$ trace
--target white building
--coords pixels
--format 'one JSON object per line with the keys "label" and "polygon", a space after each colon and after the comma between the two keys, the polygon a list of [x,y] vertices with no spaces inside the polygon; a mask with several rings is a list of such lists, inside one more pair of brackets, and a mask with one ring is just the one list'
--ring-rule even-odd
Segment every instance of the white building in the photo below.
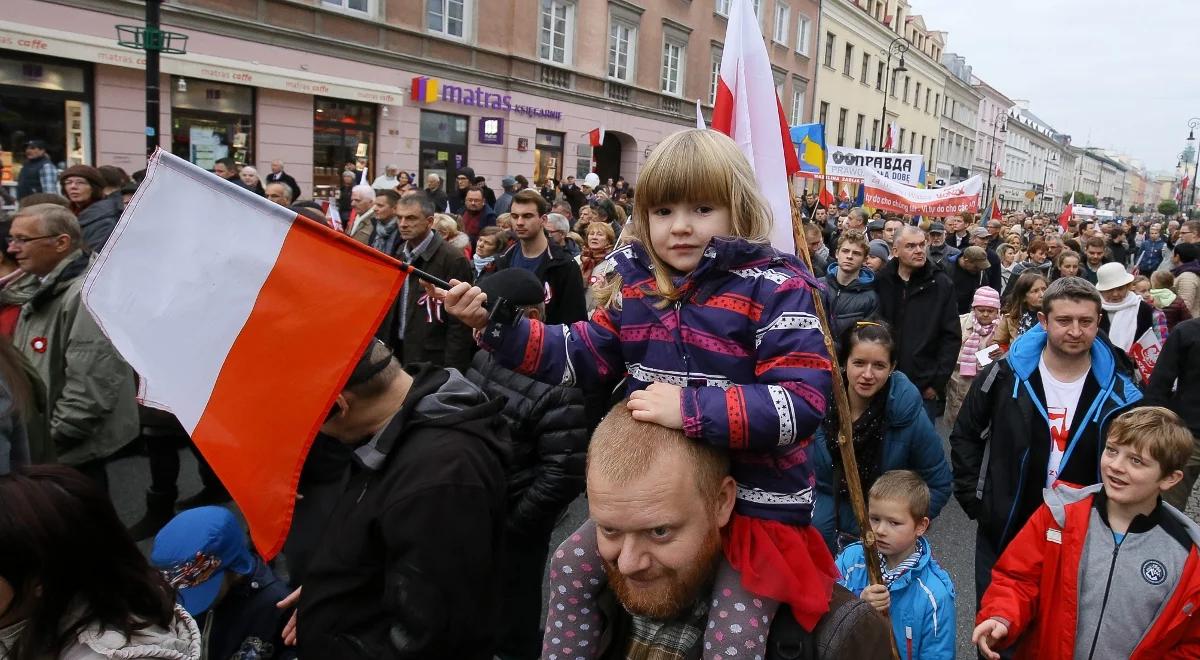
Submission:
{"label": "white building", "polygon": [[[1026,144],[1024,150],[1027,158],[1018,176],[1023,183],[1025,202],[1020,208],[1031,211],[1045,212],[1058,210],[1061,205],[1060,175],[1063,168],[1065,150],[1063,144],[1067,136],[1063,136],[1048,123],[1030,111],[1026,101],[1017,101],[1017,106],[1009,112],[1009,138],[1019,135]],[[1027,193],[1033,192],[1032,199]]]}
{"label": "white building", "polygon": [[976,151],[970,174],[983,176],[985,181],[984,200],[990,200],[996,187],[997,171],[1003,169],[1006,148],[1005,143],[1004,126],[1009,109],[1015,105],[1013,101],[977,77],[973,75],[971,85],[980,95],[979,109],[976,120]]}
{"label": "white building", "polygon": [[976,160],[978,115],[982,94],[971,84],[972,72],[964,57],[951,53],[945,53],[940,60],[946,71],[946,77],[943,103],[939,111],[939,123],[938,162],[936,168],[936,178],[948,185],[970,178]]}

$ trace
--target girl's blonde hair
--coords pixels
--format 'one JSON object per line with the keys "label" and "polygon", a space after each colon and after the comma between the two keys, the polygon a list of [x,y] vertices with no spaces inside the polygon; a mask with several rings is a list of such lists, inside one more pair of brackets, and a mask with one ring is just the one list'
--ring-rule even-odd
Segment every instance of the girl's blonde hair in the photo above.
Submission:
{"label": "girl's blonde hair", "polygon": [[[760,194],[752,169],[734,141],[724,134],[710,130],[692,129],[676,133],[663,140],[649,156],[638,177],[631,224],[622,234],[622,242],[637,241],[642,243],[654,266],[656,296],[661,298],[660,306],[667,306],[678,297],[671,275],[671,269],[653,250],[650,240],[650,212],[659,207],[681,203],[703,202],[730,209],[730,236],[757,243],[768,243],[771,224],[770,210]],[[614,275],[595,289],[596,299],[601,306],[620,307],[621,277]]]}

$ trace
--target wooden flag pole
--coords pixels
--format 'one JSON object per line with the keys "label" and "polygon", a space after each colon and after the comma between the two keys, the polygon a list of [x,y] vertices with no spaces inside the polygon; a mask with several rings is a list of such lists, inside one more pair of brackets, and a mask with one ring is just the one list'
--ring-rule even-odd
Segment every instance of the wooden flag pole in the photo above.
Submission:
{"label": "wooden flag pole", "polygon": [[[853,511],[860,528],[866,567],[871,584],[883,584],[882,573],[877,558],[875,537],[870,525],[853,445],[852,422],[848,397],[830,330],[832,328],[819,291],[814,290],[813,301],[816,314],[825,331],[822,333],[826,350],[831,362],[832,386],[834,401],[838,416],[838,443],[844,475]],[[789,196],[791,200],[791,217],[797,253],[812,273],[812,261],[804,234],[803,223],[793,195],[791,195],[792,180],[789,175]],[[890,635],[893,657],[899,659],[899,653],[894,635]],[[834,483],[833,488],[839,488],[840,484]]]}

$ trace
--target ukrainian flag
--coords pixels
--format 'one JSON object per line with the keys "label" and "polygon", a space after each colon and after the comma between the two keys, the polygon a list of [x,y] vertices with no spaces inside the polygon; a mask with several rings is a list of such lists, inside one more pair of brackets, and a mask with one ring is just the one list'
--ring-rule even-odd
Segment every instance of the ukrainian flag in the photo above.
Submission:
{"label": "ukrainian flag", "polygon": [[794,126],[790,128],[791,140],[798,150],[800,169],[798,173],[801,176],[823,176],[825,172],[826,150],[823,124],[816,123]]}

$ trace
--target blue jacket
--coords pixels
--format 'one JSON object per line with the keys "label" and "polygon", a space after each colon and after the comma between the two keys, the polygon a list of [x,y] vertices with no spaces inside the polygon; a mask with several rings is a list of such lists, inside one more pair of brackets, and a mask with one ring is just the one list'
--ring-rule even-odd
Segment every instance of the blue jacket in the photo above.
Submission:
{"label": "blue jacket", "polygon": [[[901,660],[951,660],[955,659],[956,619],[954,606],[955,590],[951,577],[932,556],[931,547],[925,538],[921,537],[917,539],[923,550],[922,558],[916,567],[908,571],[890,585],[890,619]],[[838,582],[858,596],[869,584],[862,543],[856,543],[847,547],[835,560],[842,577]]]}
{"label": "blue jacket", "polygon": [[1138,260],[1136,265],[1141,273],[1147,275],[1157,269],[1163,260],[1163,256],[1166,245],[1166,241],[1160,237],[1158,240],[1152,240],[1147,237],[1139,244],[1140,250]]}
{"label": "blue jacket", "polygon": [[628,373],[627,390],[643,389],[651,382],[666,382],[682,387],[683,430],[689,438],[731,450],[731,473],[739,485],[736,508],[743,515],[802,526],[810,523],[813,478],[809,456],[810,437],[825,414],[831,383],[830,365],[812,299],[818,283],[797,258],[764,245],[718,237],[712,239],[696,269],[680,280],[681,297],[672,305],[660,307],[650,257],[639,241],[621,247],[608,256],[622,280],[620,307],[599,307],[589,320],[566,326],[545,324],[522,317],[515,325],[490,324],[480,336],[481,345],[492,352],[499,364],[543,382],[594,389],[608,387]]}
{"label": "blue jacket", "polygon": [[[949,499],[952,488],[952,477],[940,437],[924,411],[922,398],[916,388],[902,372],[895,371],[890,378],[888,386],[888,400],[885,413],[887,421],[880,458],[880,473],[898,469],[906,469],[916,471],[928,485],[931,493],[930,518],[935,518]],[[811,455],[817,484],[816,502],[813,514],[813,523],[820,531],[831,549],[836,548],[837,530],[858,535],[860,530],[849,502],[839,502],[839,523],[835,528],[833,490],[833,464],[827,445],[827,436],[823,424],[815,432]]]}

